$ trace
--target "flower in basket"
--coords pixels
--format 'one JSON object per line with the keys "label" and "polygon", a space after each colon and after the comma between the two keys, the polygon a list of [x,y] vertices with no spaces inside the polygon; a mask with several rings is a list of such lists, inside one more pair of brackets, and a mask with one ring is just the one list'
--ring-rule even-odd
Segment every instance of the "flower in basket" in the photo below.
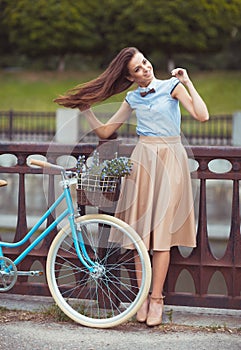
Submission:
{"label": "flower in basket", "polygon": [[129,175],[131,172],[133,164],[132,163],[130,159],[126,157],[117,157],[111,160],[105,160],[102,164],[101,174],[100,174],[102,179],[103,178],[107,176],[114,176],[119,178],[122,177]]}
{"label": "flower in basket", "polygon": [[94,151],[91,166],[87,167],[84,156],[79,157],[77,162],[78,184],[81,180],[81,185],[85,187],[85,189],[92,191],[96,190],[96,188],[103,192],[114,191],[119,178],[129,175],[131,172],[133,164],[129,158],[123,156],[118,158],[117,155],[113,159],[109,160],[105,160],[102,162],[99,161],[99,153],[96,151]]}

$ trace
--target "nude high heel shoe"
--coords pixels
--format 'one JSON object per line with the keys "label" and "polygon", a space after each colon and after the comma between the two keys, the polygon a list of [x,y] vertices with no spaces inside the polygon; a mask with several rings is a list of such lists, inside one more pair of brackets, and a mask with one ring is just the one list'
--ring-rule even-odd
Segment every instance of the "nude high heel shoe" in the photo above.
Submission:
{"label": "nude high heel shoe", "polygon": [[155,297],[150,297],[149,311],[148,312],[146,323],[149,326],[156,326],[161,324],[162,322],[162,317],[164,305],[163,299],[166,297],[162,296],[157,298]]}
{"label": "nude high heel shoe", "polygon": [[148,311],[149,303],[149,299],[147,298],[143,303],[139,310],[138,311],[136,315],[136,320],[141,323],[142,323],[146,322]]}

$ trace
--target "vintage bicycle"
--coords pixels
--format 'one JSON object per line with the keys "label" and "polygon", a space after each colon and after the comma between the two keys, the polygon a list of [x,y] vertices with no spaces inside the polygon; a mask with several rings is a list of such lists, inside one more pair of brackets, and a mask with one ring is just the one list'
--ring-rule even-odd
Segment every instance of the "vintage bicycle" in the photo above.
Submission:
{"label": "vintage bicycle", "polygon": [[[93,214],[81,215],[75,208],[71,195],[70,186],[76,184],[76,172],[66,170],[61,166],[37,160],[32,159],[29,164],[52,169],[61,175],[60,183],[62,190],[60,195],[39,220],[20,241],[11,243],[0,240],[0,292],[7,292],[13,287],[18,277],[22,275],[40,275],[42,271],[21,271],[17,269],[19,263],[56,227],[67,217],[69,222],[58,233],[51,244],[47,257],[46,268],[47,281],[51,295],[58,306],[69,318],[84,326],[99,328],[107,328],[116,326],[128,320],[136,313],[148,294],[151,281],[151,267],[148,253],[143,242],[135,231],[126,223],[108,214]],[[14,261],[4,255],[4,248],[14,248],[22,246],[29,242],[45,220],[64,202],[65,208],[46,229],[41,232],[19,255]],[[6,181],[0,180],[0,186],[6,185]]]}

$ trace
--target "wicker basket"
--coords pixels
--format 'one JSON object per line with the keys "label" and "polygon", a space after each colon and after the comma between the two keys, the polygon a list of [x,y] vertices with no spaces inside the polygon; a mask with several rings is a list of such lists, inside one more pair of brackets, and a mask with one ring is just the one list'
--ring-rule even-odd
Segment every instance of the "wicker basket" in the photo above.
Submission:
{"label": "wicker basket", "polygon": [[86,173],[81,173],[78,178],[77,187],[77,204],[80,206],[86,206],[84,205],[99,207],[112,207],[114,202],[118,200],[118,188],[119,178],[112,176],[107,176],[102,180],[99,175],[95,175]]}

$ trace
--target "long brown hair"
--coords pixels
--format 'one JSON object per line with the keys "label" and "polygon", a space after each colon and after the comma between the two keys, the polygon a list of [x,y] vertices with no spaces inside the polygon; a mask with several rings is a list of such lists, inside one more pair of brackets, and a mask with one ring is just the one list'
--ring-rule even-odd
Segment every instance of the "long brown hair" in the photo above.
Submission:
{"label": "long brown hair", "polygon": [[128,74],[129,76],[128,65],[129,62],[135,54],[139,52],[138,48],[132,47],[128,47],[121,50],[117,56],[113,59],[107,68],[100,76],[93,80],[82,85],[76,87],[67,92],[66,95],[60,96],[53,101],[65,107],[74,108],[78,108],[82,109],[93,104],[104,100],[129,88],[133,83],[127,79]]}

